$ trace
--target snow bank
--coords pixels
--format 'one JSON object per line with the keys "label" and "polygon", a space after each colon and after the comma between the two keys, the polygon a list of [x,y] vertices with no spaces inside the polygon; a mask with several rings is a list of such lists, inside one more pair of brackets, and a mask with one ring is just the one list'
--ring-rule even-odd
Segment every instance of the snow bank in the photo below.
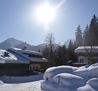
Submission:
{"label": "snow bank", "polygon": [[93,64],[87,68],[89,69],[91,78],[96,77],[98,77],[98,63],[94,64]]}
{"label": "snow bank", "polygon": [[89,67],[89,65],[87,65],[79,67],[79,69],[84,69]]}
{"label": "snow bank", "polygon": [[0,80],[0,86],[5,84],[4,83],[4,82]]}
{"label": "snow bank", "polygon": [[50,80],[52,79],[50,78],[52,78],[56,75],[60,73],[72,73],[73,75],[73,70],[74,72],[77,68],[78,67],[66,66],[56,66],[58,67],[54,67],[48,68],[44,74],[44,80],[47,80],[45,79]]}
{"label": "snow bank", "polygon": [[98,63],[94,63],[96,64],[91,64],[93,65],[89,66],[89,68],[92,67],[96,67],[97,66],[98,68]]}
{"label": "snow bank", "polygon": [[94,64],[88,67],[83,67],[82,69],[82,67],[77,70],[74,71],[74,74],[82,77],[86,79],[90,79],[93,78],[98,77],[98,63],[96,64]]}
{"label": "snow bank", "polygon": [[44,91],[57,91],[58,85],[58,84],[51,82],[46,81],[42,81],[41,84],[41,90]]}
{"label": "snow bank", "polygon": [[98,91],[98,90],[93,89],[93,87],[92,87],[88,84],[84,85],[86,86],[80,87],[76,90],[79,91]]}
{"label": "snow bank", "polygon": [[98,78],[93,78],[89,80],[88,79],[87,84],[88,84],[94,88],[98,90]]}
{"label": "snow bank", "polygon": [[53,80],[52,78],[53,81],[49,81],[45,80],[41,82],[41,89],[45,91],[76,91],[77,87],[83,86],[85,83],[84,79],[81,77],[67,73],[63,73],[59,74],[53,77]]}
{"label": "snow bank", "polygon": [[82,86],[86,83],[85,82],[83,78],[72,74],[66,73],[62,73],[60,74],[59,74],[54,77],[54,81],[61,86],[64,86],[65,88],[68,87],[74,87],[72,88]]}
{"label": "snow bank", "polygon": [[92,67],[88,68],[89,70],[90,76],[91,78],[96,77],[98,77],[98,66],[94,67],[90,68]]}
{"label": "snow bank", "polygon": [[78,88],[77,91],[98,91],[98,78],[93,78],[87,81],[85,86],[81,87]]}
{"label": "snow bank", "polygon": [[75,75],[82,77],[86,79],[89,79],[90,77],[90,73],[88,69],[86,68],[82,69],[79,69],[75,71],[74,72]]}
{"label": "snow bank", "polygon": [[75,68],[70,66],[62,66],[54,67],[47,69],[44,75],[44,80],[41,85],[42,86],[42,90],[47,91],[98,91],[98,63],[97,63],[95,64],[94,64],[90,66],[89,65],[83,66],[79,68]]}

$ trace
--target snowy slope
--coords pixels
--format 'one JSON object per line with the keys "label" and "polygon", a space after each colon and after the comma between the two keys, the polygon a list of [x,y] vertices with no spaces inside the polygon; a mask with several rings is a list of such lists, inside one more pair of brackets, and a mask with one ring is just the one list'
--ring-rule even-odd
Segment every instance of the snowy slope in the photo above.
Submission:
{"label": "snowy slope", "polygon": [[15,46],[20,44],[23,43],[23,42],[14,38],[9,38],[0,43],[0,48],[3,49],[7,49],[11,47],[15,47]]}
{"label": "snowy slope", "polygon": [[0,43],[0,49],[8,49],[12,47],[16,47],[22,49],[25,47],[27,47],[28,50],[39,51],[39,50],[42,51],[44,49],[45,45],[46,44],[35,45],[37,46],[29,44],[25,42],[18,40],[14,38],[9,38],[5,40]]}
{"label": "snowy slope", "polygon": [[43,45],[40,45],[34,46],[23,41],[15,39],[16,38],[9,38],[5,40],[0,43],[0,49],[7,49],[13,47],[22,48],[20,49],[24,48],[25,45],[27,48],[27,49],[37,51],[40,49],[40,51],[43,47]]}

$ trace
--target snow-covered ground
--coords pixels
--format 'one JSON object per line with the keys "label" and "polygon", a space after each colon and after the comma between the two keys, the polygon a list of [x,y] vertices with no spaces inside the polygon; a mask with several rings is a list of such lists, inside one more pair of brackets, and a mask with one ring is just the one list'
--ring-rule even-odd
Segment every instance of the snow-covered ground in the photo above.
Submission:
{"label": "snow-covered ground", "polygon": [[0,87],[0,91],[41,91],[40,88],[40,81],[35,81],[33,82],[24,83],[12,84],[2,84]]}
{"label": "snow-covered ground", "polygon": [[[6,76],[0,77],[0,79],[4,80],[2,81],[0,81],[0,91],[41,91],[40,84],[40,83],[42,79],[43,75],[35,75],[33,76],[19,77],[10,77]],[[4,83],[5,82],[7,83]]]}
{"label": "snow-covered ground", "polygon": [[0,77],[0,91],[98,91],[98,63],[96,64],[94,64],[90,66],[86,66],[78,68],[77,67],[67,66],[60,66],[47,69],[43,77],[43,74],[28,76],[17,77],[5,76]]}

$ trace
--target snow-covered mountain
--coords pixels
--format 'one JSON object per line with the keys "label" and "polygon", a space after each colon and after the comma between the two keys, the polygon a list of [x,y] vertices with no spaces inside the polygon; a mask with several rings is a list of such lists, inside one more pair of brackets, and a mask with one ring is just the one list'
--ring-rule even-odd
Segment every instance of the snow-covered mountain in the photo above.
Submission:
{"label": "snow-covered mountain", "polygon": [[37,46],[31,45],[30,44],[23,42],[25,43],[22,43],[16,46],[16,47],[21,49],[25,47],[29,50],[36,51],[41,51],[45,48],[45,44],[35,45]]}
{"label": "snow-covered mountain", "polygon": [[[46,46],[45,43],[41,44],[34,46],[36,45],[32,45],[22,41],[18,40],[14,38],[9,38],[0,43],[0,49],[7,49],[11,47],[16,47],[22,49],[25,47],[29,50],[36,51],[40,51],[38,50],[42,51],[45,47]],[[70,40],[67,40],[65,43],[66,46],[68,46]],[[57,46],[60,44],[55,44]],[[74,42],[74,40],[71,41]]]}
{"label": "snow-covered mountain", "polygon": [[0,43],[0,49],[7,49],[11,47],[16,47],[21,49],[25,47],[27,47],[28,50],[39,51],[39,50],[42,51],[45,46],[45,44],[42,44],[35,46],[22,41],[18,40],[14,38],[9,38]]}
{"label": "snow-covered mountain", "polygon": [[11,47],[15,47],[15,46],[20,44],[23,43],[23,42],[14,38],[9,38],[0,43],[0,48],[2,49],[6,49]]}

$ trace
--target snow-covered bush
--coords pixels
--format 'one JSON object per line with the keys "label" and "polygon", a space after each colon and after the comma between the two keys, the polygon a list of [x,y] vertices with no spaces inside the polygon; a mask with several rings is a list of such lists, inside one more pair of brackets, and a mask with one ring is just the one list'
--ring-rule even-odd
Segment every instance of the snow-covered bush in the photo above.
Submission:
{"label": "snow-covered bush", "polygon": [[54,67],[48,68],[44,74],[44,80],[50,80],[56,75],[60,73],[69,73],[73,74],[73,70],[74,72],[77,68],[78,67],[66,66],[57,66],[59,67]]}

